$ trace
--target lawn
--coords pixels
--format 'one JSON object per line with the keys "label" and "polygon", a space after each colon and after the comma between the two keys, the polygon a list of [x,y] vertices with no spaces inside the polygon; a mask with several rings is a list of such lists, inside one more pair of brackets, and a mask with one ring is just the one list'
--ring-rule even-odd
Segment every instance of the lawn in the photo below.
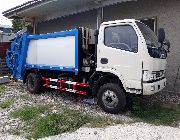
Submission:
{"label": "lawn", "polygon": [[131,115],[135,120],[153,124],[158,125],[166,125],[175,127],[179,125],[180,121],[180,104],[169,105],[157,102],[152,103],[148,103],[140,98],[134,98],[132,104],[131,111]]}
{"label": "lawn", "polygon": [[[88,115],[83,113],[79,111],[72,110],[68,108],[63,108],[61,112],[57,113],[51,113],[50,109],[46,106],[39,106],[35,107],[25,107],[17,110],[11,113],[11,116],[15,118],[19,118],[23,120],[27,125],[20,129],[23,129],[23,131],[27,131],[31,133],[25,136],[29,139],[33,138],[36,139],[59,134],[66,132],[73,131],[79,128],[84,125],[87,125],[93,127],[103,127],[109,125],[120,123],[123,123],[119,120],[116,120],[104,117],[100,117],[100,116],[97,117]],[[21,134],[20,131],[22,130],[13,130],[13,134]],[[45,113],[46,111],[46,115],[42,116],[39,114]]]}

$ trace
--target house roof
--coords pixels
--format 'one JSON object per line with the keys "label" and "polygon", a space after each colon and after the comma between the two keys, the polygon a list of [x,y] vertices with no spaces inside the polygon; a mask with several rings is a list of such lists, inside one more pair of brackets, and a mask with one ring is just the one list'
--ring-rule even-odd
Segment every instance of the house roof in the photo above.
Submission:
{"label": "house roof", "polygon": [[123,2],[132,1],[138,1],[136,0],[32,0],[30,1],[25,3],[21,5],[15,7],[3,12],[3,14],[5,17],[13,19],[18,18],[34,18],[38,21],[45,21],[50,20],[55,18],[67,16],[83,12],[88,11],[95,9],[99,9],[98,8]]}
{"label": "house roof", "polygon": [[41,3],[42,2],[44,1],[42,0],[31,0],[27,2],[12,8],[7,10],[1,13],[6,17],[9,17],[14,18],[10,16],[14,15],[12,14],[19,12],[17,11],[22,11],[24,9],[28,9],[26,8],[32,7]]}

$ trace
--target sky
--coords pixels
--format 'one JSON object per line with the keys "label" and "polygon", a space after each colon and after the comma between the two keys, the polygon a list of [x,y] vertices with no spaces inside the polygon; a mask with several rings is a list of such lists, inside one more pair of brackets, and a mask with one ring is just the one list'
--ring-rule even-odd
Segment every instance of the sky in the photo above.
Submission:
{"label": "sky", "polygon": [[0,25],[8,25],[12,26],[12,24],[10,20],[4,17],[3,18],[2,12],[14,7],[22,4],[28,1],[31,1],[29,0],[0,0]]}

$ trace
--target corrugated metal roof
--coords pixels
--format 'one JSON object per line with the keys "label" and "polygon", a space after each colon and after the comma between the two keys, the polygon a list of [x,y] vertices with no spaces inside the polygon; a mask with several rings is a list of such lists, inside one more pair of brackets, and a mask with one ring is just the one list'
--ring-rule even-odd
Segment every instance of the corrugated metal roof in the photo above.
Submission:
{"label": "corrugated metal roof", "polygon": [[3,15],[9,18],[19,17],[32,18],[37,18],[35,19],[39,21],[45,21],[50,20],[55,18],[67,16],[83,12],[88,11],[102,7],[119,3],[123,2],[132,1],[138,1],[136,0],[35,0],[23,4],[19,6],[15,7],[4,12],[3,11]]}
{"label": "corrugated metal roof", "polygon": [[32,0],[27,2],[12,8],[7,10],[1,13],[3,14],[3,15],[7,17],[12,14],[12,13],[17,12],[21,10],[26,9],[30,7],[34,7],[33,6],[38,4],[44,1],[42,0]]}

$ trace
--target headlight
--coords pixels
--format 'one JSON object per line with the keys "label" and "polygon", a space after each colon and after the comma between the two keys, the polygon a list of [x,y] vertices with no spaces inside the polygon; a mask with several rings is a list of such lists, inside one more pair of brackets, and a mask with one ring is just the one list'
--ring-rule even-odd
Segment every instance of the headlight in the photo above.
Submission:
{"label": "headlight", "polygon": [[156,79],[160,78],[164,76],[165,72],[166,71],[162,70],[160,71],[155,71],[151,73],[154,75],[155,75],[155,79]]}
{"label": "headlight", "polygon": [[147,71],[143,71],[143,81],[150,81],[158,79],[164,76],[165,71],[163,70],[159,71],[152,71],[154,72]]}
{"label": "headlight", "polygon": [[149,71],[143,71],[143,81],[150,81],[154,79],[154,75]]}

